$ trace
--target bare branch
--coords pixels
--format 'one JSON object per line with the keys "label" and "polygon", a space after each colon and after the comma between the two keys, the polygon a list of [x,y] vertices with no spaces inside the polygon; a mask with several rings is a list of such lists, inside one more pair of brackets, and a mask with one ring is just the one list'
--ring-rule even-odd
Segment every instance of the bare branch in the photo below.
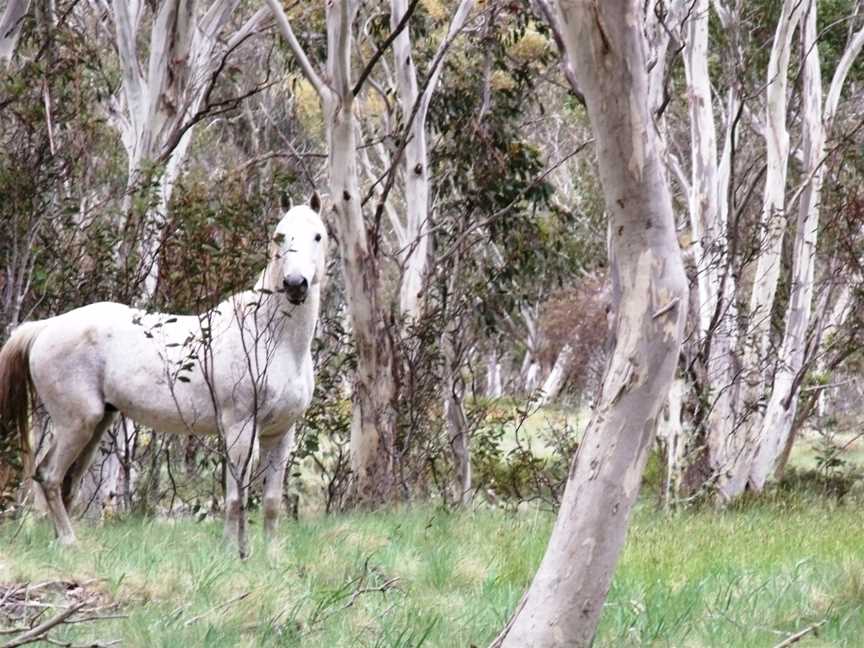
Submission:
{"label": "bare branch", "polygon": [[774,648],[786,648],[798,642],[810,633],[815,632],[818,628],[826,623],[828,619],[823,619],[822,621],[815,623],[792,635],[774,646]]}
{"label": "bare branch", "polygon": [[267,4],[275,17],[277,25],[288,44],[304,75],[318,94],[322,99],[327,91],[327,87],[314,68],[295,36],[289,20],[281,4],[278,0],[266,0]]}
{"label": "bare branch", "polygon": [[842,89],[852,65],[864,46],[864,27],[862,27],[852,38],[845,48],[840,60],[837,65],[825,102],[823,119],[826,131],[830,132],[831,127],[836,111]]}
{"label": "bare branch", "polygon": [[353,96],[357,96],[362,88],[363,84],[371,73],[377,63],[393,42],[403,30],[407,27],[410,18],[419,2],[419,0],[412,0],[407,10],[396,27],[378,49],[364,68],[359,77],[352,91]]}
{"label": "bare branch", "polygon": [[63,623],[70,617],[89,603],[89,599],[85,599],[76,604],[69,607],[53,617],[4,644],[2,648],[16,648],[16,647],[42,640],[45,634],[55,627]]}

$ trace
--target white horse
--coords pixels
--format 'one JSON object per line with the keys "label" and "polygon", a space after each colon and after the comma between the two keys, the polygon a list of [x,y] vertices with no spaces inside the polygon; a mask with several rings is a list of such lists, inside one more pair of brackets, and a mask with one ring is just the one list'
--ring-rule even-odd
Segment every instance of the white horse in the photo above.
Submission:
{"label": "white horse", "polygon": [[[27,427],[30,393],[35,391],[53,421],[53,437],[32,475],[41,488],[60,544],[74,544],[75,538],[67,510],[105,430],[118,411],[144,425],[163,432],[223,435],[227,452],[225,533],[230,542],[245,540],[245,500],[254,444],[260,442],[265,536],[272,538],[281,504],[283,478],[293,439],[293,425],[303,414],[312,399],[314,380],[310,347],[319,311],[320,288],[325,272],[327,232],[315,209],[300,205],[285,213],[270,244],[268,264],[252,290],[233,295],[214,309],[196,317],[143,312],[114,302],[95,303],[48,319],[26,323],[17,328],[0,352],[0,430],[18,430],[25,453],[25,466],[33,462]],[[319,207],[316,195],[311,206]]]}

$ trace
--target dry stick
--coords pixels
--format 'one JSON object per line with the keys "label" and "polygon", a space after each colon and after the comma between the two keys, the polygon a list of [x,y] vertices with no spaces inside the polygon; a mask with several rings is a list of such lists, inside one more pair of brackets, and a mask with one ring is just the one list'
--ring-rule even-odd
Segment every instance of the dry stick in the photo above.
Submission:
{"label": "dry stick", "polygon": [[196,622],[208,614],[215,611],[229,606],[244,599],[250,595],[252,591],[247,591],[229,600],[215,606],[188,620],[184,623],[184,626],[188,626]]}
{"label": "dry stick", "polygon": [[84,600],[68,608],[59,614],[6,643],[1,648],[13,648],[37,641],[43,638],[42,636],[55,627],[63,622],[90,602],[89,600]]}
{"label": "dry stick", "polygon": [[814,631],[827,622],[827,618],[813,624],[794,634],[774,646],[774,648],[785,648],[796,643],[810,633]]}
{"label": "dry stick", "polygon": [[20,586],[13,585],[7,589],[3,596],[0,600],[0,608],[5,604],[7,600],[16,594],[20,592],[23,588],[19,585]]}
{"label": "dry stick", "polygon": [[88,642],[84,644],[76,644],[59,640],[47,636],[41,639],[41,640],[53,645],[60,646],[67,648],[109,648],[120,644],[121,640],[118,639],[105,642],[94,641],[96,642]]}
{"label": "dry stick", "polygon": [[366,587],[355,590],[352,594],[349,601],[345,603],[342,610],[352,607],[355,603],[359,596],[368,593],[372,593],[376,592],[385,593],[391,589],[400,579],[399,577],[394,577],[387,580],[379,586],[375,587]]}

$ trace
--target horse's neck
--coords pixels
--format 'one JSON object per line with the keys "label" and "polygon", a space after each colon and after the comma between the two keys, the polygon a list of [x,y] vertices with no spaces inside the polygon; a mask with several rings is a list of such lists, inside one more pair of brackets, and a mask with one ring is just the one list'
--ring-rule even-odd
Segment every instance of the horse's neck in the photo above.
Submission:
{"label": "horse's neck", "polygon": [[289,355],[299,362],[308,354],[317,321],[320,301],[320,285],[311,286],[305,302],[299,306],[291,304],[278,289],[274,282],[268,278],[269,267],[260,276],[253,290],[233,296],[235,321],[248,331],[253,330],[256,336],[262,336],[276,353]]}

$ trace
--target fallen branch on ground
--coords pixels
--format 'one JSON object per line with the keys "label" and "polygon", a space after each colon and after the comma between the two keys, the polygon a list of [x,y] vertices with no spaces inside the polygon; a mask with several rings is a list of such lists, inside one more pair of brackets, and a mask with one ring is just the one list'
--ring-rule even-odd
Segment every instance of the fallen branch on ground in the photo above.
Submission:
{"label": "fallen branch on ground", "polygon": [[812,632],[814,632],[821,626],[827,622],[827,618],[813,624],[796,633],[791,635],[781,642],[775,645],[774,648],[785,648],[796,643]]}

